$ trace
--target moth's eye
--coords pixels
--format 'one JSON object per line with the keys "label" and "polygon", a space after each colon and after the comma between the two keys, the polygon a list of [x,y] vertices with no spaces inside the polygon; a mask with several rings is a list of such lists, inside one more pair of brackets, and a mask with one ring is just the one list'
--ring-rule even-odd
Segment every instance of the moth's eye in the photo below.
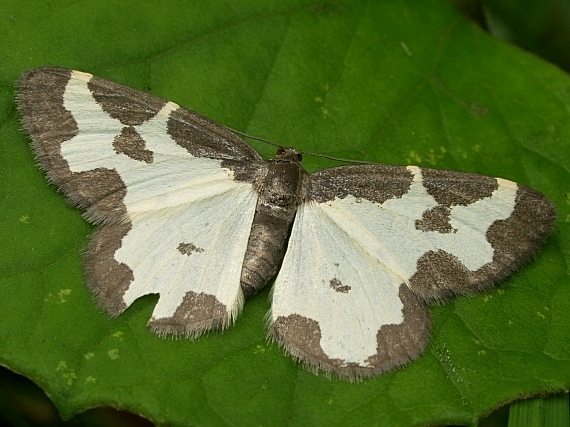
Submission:
{"label": "moth's eye", "polygon": [[300,163],[302,160],[302,155],[301,153],[297,153],[297,158]]}
{"label": "moth's eye", "polygon": [[279,155],[283,154],[286,150],[284,148],[280,147],[279,149],[278,147],[277,154]]}

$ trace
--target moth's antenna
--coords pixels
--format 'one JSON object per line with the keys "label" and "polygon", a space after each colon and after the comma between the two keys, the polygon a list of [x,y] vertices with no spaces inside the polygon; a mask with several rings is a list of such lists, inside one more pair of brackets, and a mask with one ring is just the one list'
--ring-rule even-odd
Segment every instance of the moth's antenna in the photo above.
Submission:
{"label": "moth's antenna", "polygon": [[[359,160],[355,160],[343,158],[320,154],[303,151],[297,150],[301,154],[309,156],[324,158],[331,160],[345,162],[363,164],[370,164],[370,162]],[[267,140],[263,138],[254,136],[237,130],[229,127],[225,127],[229,130],[237,134],[242,137],[266,143],[270,145],[274,146],[278,148],[284,148],[283,146],[274,142]]]}
{"label": "moth's antenna", "polygon": [[283,146],[274,142],[265,139],[248,134],[237,130],[226,126],[227,129],[237,134],[242,137],[258,141],[263,142],[276,147],[279,148],[283,148]]}
{"label": "moth's antenna", "polygon": [[326,155],[321,154],[302,151],[298,152],[304,155],[317,157],[329,159],[331,160],[344,162],[362,164],[370,164],[371,162],[360,160],[356,160],[337,157]]}

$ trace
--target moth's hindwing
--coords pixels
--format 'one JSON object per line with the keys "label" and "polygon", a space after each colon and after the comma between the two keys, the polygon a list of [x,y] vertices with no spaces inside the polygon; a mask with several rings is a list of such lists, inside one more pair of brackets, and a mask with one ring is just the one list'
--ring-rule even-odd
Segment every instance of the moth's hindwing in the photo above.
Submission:
{"label": "moth's hindwing", "polygon": [[226,129],[195,113],[153,96],[80,72],[57,68],[38,68],[25,73],[19,81],[18,102],[25,128],[29,131],[38,160],[50,179],[77,205],[85,210],[85,217],[92,222],[102,224],[93,236],[86,255],[86,274],[101,306],[114,316],[121,313],[138,297],[151,293],[161,294],[149,325],[159,333],[174,333],[194,336],[212,328],[226,326],[238,313],[244,303],[240,286],[241,262],[227,262],[243,259],[258,196],[252,186],[253,175],[263,160],[250,146]]}
{"label": "moth's hindwing", "polygon": [[490,287],[530,258],[551,230],[556,219],[556,212],[552,203],[541,194],[512,182],[478,175],[413,167],[362,165],[325,169],[310,176],[303,204],[298,211],[283,264],[274,286],[269,332],[288,352],[313,367],[350,379],[376,375],[417,358],[427,344],[430,319],[426,302],[443,299],[455,294],[470,294]]}

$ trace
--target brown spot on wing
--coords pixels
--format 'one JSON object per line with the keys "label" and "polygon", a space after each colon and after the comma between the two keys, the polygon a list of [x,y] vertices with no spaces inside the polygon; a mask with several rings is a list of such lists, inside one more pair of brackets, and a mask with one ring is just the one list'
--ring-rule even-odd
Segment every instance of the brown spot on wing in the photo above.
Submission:
{"label": "brown spot on wing", "polygon": [[215,296],[203,293],[199,293],[188,291],[185,295],[182,302],[178,307],[172,317],[156,319],[151,319],[148,324],[152,331],[161,335],[172,334],[179,335],[183,335],[187,337],[196,337],[203,333],[213,329],[218,329],[227,327],[230,319],[227,310],[226,306],[218,301]]}
{"label": "brown spot on wing", "polygon": [[451,233],[457,231],[450,225],[450,214],[451,212],[449,207],[438,205],[431,209],[424,211],[421,219],[415,222],[416,229],[426,232],[431,231],[435,231],[441,233]]}
{"label": "brown spot on wing", "polygon": [[195,253],[200,253],[204,252],[204,249],[196,246],[192,243],[186,243],[182,242],[178,245],[177,249],[181,254],[190,256],[192,253],[197,252]]}
{"label": "brown spot on wing", "polygon": [[110,116],[118,120],[125,126],[133,126],[140,125],[153,117],[160,111],[167,101],[146,93],[94,76],[88,81],[88,87],[94,98],[104,111]]}
{"label": "brown spot on wing", "polygon": [[104,215],[101,219],[115,218],[118,222],[103,224],[93,233],[84,257],[85,272],[89,288],[93,291],[101,307],[114,316],[123,312],[127,307],[124,301],[123,296],[134,279],[133,271],[128,265],[118,262],[115,258],[115,254],[122,244],[122,240],[132,229],[131,223],[127,221],[127,211],[124,201],[126,189],[116,170],[97,169],[87,172],[73,174],[77,191],[89,204],[86,214],[92,220],[97,219],[97,215]]}
{"label": "brown spot on wing", "polygon": [[134,279],[133,273],[129,266],[116,260],[114,256],[116,252],[121,246],[122,240],[131,229],[131,224],[101,225],[93,234],[84,258],[85,272],[89,288],[94,292],[100,306],[113,316],[120,315],[127,307],[123,299],[124,294]]}
{"label": "brown spot on wing", "polygon": [[445,170],[421,168],[422,180],[424,186],[429,194],[433,196],[436,202],[440,205],[448,207],[455,205],[468,205],[482,199],[490,197],[495,190],[499,188],[496,178],[489,177],[475,174]]}
{"label": "brown spot on wing", "polygon": [[491,197],[493,192],[499,187],[496,178],[489,177],[475,174],[433,169],[421,168],[422,182],[428,193],[432,196],[439,205],[424,212],[422,219],[416,221],[416,229],[423,231],[435,231],[441,233],[451,233],[455,231],[450,222],[450,214],[452,206],[461,205],[465,206],[486,198]]}
{"label": "brown spot on wing", "polygon": [[469,271],[465,267],[456,257],[449,253],[441,250],[436,251],[429,251],[420,257],[417,263],[417,271],[410,280],[410,288],[417,294],[426,300],[437,300],[453,296],[456,293],[473,293],[478,290],[477,285],[472,282]]}
{"label": "brown spot on wing", "polygon": [[113,147],[117,154],[124,154],[134,160],[141,161],[148,163],[153,163],[153,152],[146,149],[146,142],[133,127],[127,126],[122,129],[121,133],[114,138]]}
{"label": "brown spot on wing", "polygon": [[286,317],[278,317],[271,326],[271,335],[290,355],[305,362],[311,368],[315,371],[320,369],[330,372],[335,371],[337,367],[343,365],[345,361],[338,359],[329,359],[320,346],[321,332],[318,322],[297,314],[293,314]]}
{"label": "brown spot on wing", "polygon": [[127,217],[126,208],[124,204],[124,199],[127,190],[117,171],[101,168],[89,171],[70,174],[70,180],[64,184],[70,189],[66,192],[71,201],[85,210],[84,216],[90,221],[94,223],[116,223],[126,221]]}
{"label": "brown spot on wing", "polygon": [[493,260],[481,268],[475,271],[470,271],[454,256],[444,251],[430,251],[426,253],[418,260],[416,273],[410,278],[410,287],[412,291],[426,300],[440,300],[458,294],[470,294],[489,288],[528,261],[538,250],[543,241],[550,233],[556,220],[556,211],[554,205],[543,195],[529,188],[519,185],[516,198],[514,210],[511,216],[505,220],[499,220],[492,224],[487,231],[486,236],[494,250]]}
{"label": "brown spot on wing", "polygon": [[397,325],[383,325],[377,335],[377,353],[369,358],[367,362],[371,364],[376,375],[381,372],[388,371],[418,358],[426,346],[429,340],[429,331],[431,324],[431,319],[429,310],[425,302],[414,295],[406,285],[402,284],[399,291],[399,296],[403,304],[403,313],[404,319],[402,323]]}
{"label": "brown spot on wing", "polygon": [[71,70],[56,68],[36,68],[28,71],[21,76],[17,85],[19,89],[17,96],[18,109],[22,115],[23,126],[32,138],[32,145],[38,160],[50,179],[67,193],[71,190],[68,183],[71,174],[67,162],[61,157],[60,150],[61,143],[69,140],[78,134],[77,124],[70,112],[63,106],[63,95],[71,74]]}
{"label": "brown spot on wing", "polygon": [[304,196],[304,200],[313,200],[320,203],[333,200],[337,197],[342,199],[350,195],[381,204],[390,199],[399,198],[408,192],[413,178],[411,172],[402,166],[368,164],[366,165],[352,165],[329,168],[315,172],[308,177]]}
{"label": "brown spot on wing", "polygon": [[342,293],[348,293],[351,289],[352,288],[348,285],[343,285],[341,281],[336,278],[332,278],[329,282],[331,288],[337,292]]}
{"label": "brown spot on wing", "polygon": [[314,371],[322,370],[329,374],[333,373],[344,379],[352,380],[360,380],[366,377],[375,376],[403,365],[419,357],[429,340],[430,316],[427,305],[402,284],[400,288],[399,295],[404,305],[403,311],[404,321],[398,325],[383,325],[377,335],[377,353],[367,360],[368,366],[360,366],[355,363],[348,363],[341,359],[330,359],[320,346],[322,333],[317,321],[297,314],[277,318],[271,327],[270,334],[291,356],[306,363],[309,368]]}
{"label": "brown spot on wing", "polygon": [[222,160],[222,167],[232,170],[235,175],[234,179],[238,181],[255,182],[257,170],[265,163],[260,155],[248,144],[228,129],[193,111],[183,108],[179,108],[171,113],[168,123],[168,133],[176,142],[193,156],[210,158]]}

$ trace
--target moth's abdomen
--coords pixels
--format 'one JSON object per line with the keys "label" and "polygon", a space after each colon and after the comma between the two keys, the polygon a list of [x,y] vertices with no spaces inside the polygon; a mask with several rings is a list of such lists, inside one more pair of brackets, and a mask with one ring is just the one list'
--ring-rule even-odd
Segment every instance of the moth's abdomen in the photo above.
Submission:
{"label": "moth's abdomen", "polygon": [[241,288],[246,298],[255,294],[276,276],[284,257],[291,226],[294,219],[299,199],[298,194],[301,175],[305,173],[299,166],[296,153],[285,151],[274,159],[269,165],[267,173],[260,185],[259,192],[259,197],[241,273]]}
{"label": "moth's abdomen", "polygon": [[294,215],[294,210],[289,221],[262,212],[268,207],[262,205],[258,205],[252,226],[251,232],[241,274],[241,288],[246,298],[253,295],[262,288],[276,275],[284,256],[289,231]]}

